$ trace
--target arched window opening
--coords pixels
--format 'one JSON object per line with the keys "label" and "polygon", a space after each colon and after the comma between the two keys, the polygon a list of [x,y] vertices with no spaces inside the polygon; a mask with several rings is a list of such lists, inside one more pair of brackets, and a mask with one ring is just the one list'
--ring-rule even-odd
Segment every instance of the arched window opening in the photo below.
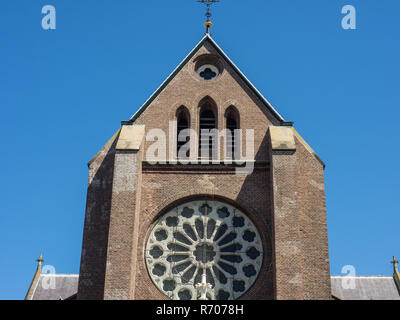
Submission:
{"label": "arched window opening", "polygon": [[229,159],[236,159],[240,157],[240,151],[239,147],[240,142],[238,138],[235,133],[235,130],[239,129],[239,115],[237,111],[234,107],[229,107],[226,113],[226,127],[229,134],[227,134],[226,141],[226,154]]}
{"label": "arched window opening", "polygon": [[218,158],[217,142],[218,136],[218,132],[213,129],[217,129],[217,121],[216,110],[210,102],[206,102],[201,108],[200,113],[200,121],[199,150],[199,154],[200,158],[205,159],[214,159]]}
{"label": "arched window opening", "polygon": [[[187,136],[185,141],[182,137],[180,139],[180,134],[185,135],[184,130],[190,129],[190,118],[188,110],[184,107],[181,107],[177,112],[177,137],[176,135],[177,141],[177,156],[179,159],[179,152],[182,146],[186,145],[190,140],[190,136]],[[188,149],[186,153],[186,158],[190,158],[190,149]]]}

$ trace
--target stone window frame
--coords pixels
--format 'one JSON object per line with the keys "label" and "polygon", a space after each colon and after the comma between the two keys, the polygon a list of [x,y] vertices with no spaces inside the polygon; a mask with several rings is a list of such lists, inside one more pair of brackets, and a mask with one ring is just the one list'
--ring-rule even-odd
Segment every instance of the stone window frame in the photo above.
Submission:
{"label": "stone window frame", "polygon": [[[228,123],[229,119],[233,119],[235,122],[235,128],[233,129],[239,129],[241,128],[240,123],[240,114],[238,110],[234,105],[230,105],[230,106],[226,108],[224,116],[224,127],[227,131],[229,128],[227,127],[229,127]],[[230,158],[227,159],[234,159],[234,152],[238,147],[239,149],[239,155],[241,155],[241,149],[240,151],[241,144],[241,140],[237,141],[234,141],[235,145],[233,146],[232,153],[232,157]],[[227,155],[228,145],[228,141],[226,140],[224,145],[225,149],[225,156]]]}
{"label": "stone window frame", "polygon": [[[189,109],[184,105],[181,105],[176,111],[175,117],[177,126],[176,129],[176,156],[178,160],[179,158],[178,154],[179,150],[179,148],[183,145],[187,143],[185,142],[180,142],[178,141],[180,129],[179,131],[179,122],[181,117],[185,117],[186,118],[187,126],[185,129],[190,129],[191,127],[191,117]],[[189,148],[189,159],[191,150]],[[191,139],[191,137],[188,138]]]}
{"label": "stone window frame", "polygon": [[[219,130],[219,112],[217,104],[214,99],[213,99],[208,95],[203,98],[202,98],[198,104],[198,111],[197,109],[198,117],[197,130],[198,138],[197,140],[198,146],[197,150],[198,152],[197,156],[199,160],[219,160],[220,158],[220,154],[218,153],[216,159],[211,157],[205,159],[201,157],[200,149],[201,147],[201,123],[202,119],[201,117],[202,111],[206,108],[212,111],[214,115],[215,127],[215,129]],[[219,136],[217,136],[215,140],[217,151],[220,142],[219,141]]]}

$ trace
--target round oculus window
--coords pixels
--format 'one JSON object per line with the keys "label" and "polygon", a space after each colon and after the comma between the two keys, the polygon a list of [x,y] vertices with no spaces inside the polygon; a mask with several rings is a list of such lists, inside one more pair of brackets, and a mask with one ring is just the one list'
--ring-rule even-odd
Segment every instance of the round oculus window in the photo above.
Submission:
{"label": "round oculus window", "polygon": [[215,66],[210,64],[206,64],[204,65],[203,65],[197,69],[197,73],[201,79],[202,78],[204,80],[210,80],[216,78],[219,74],[219,69]]}
{"label": "round oculus window", "polygon": [[153,228],[147,242],[145,255],[148,272],[152,280],[158,289],[171,299],[176,300],[234,300],[243,295],[255,282],[261,267],[263,256],[263,250],[260,236],[255,226],[245,214],[233,206],[217,201],[203,201],[190,202],[177,206],[164,215]]}

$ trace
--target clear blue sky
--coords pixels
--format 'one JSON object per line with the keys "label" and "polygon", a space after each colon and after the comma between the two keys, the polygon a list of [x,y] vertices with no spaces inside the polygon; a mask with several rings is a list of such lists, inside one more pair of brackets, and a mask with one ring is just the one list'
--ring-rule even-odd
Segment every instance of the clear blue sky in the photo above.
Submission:
{"label": "clear blue sky", "polygon": [[[2,0],[0,6],[0,93],[2,150],[0,160],[1,175],[0,194],[0,299],[23,299],[36,267],[35,260],[42,251],[47,263],[55,266],[57,273],[78,273],[79,269],[88,171],[87,162],[120,126],[120,121],[128,119],[144,102],[203,36],[204,8],[194,0],[161,1],[95,0],[68,1],[64,0]],[[213,37],[245,74],[287,120],[295,121],[295,126],[326,163],[326,184],[331,273],[340,274],[343,265],[355,265],[358,274],[369,275],[392,274],[391,257],[400,254],[399,238],[400,212],[399,133],[397,121],[400,117],[399,103],[400,45],[400,2],[396,0],[302,0],[261,0],[245,1],[222,0],[213,11]],[[57,8],[57,30],[44,32],[41,27],[41,8],[48,3]],[[341,25],[341,8],[348,3],[357,8],[357,30],[342,30]]]}

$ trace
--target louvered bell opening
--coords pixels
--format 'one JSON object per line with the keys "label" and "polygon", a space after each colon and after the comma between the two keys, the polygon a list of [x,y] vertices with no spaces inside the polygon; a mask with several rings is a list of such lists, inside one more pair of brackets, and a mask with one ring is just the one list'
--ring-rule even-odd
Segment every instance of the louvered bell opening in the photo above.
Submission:
{"label": "louvered bell opening", "polygon": [[[211,159],[213,155],[212,151],[214,146],[217,147],[216,143],[216,138],[217,136],[213,138],[211,134],[208,130],[216,129],[216,120],[214,114],[211,110],[205,110],[201,112],[200,121],[200,128],[199,151],[199,156],[202,160]],[[204,155],[204,150],[202,151],[205,147],[207,150]],[[202,130],[207,130],[207,133],[203,133]]]}

